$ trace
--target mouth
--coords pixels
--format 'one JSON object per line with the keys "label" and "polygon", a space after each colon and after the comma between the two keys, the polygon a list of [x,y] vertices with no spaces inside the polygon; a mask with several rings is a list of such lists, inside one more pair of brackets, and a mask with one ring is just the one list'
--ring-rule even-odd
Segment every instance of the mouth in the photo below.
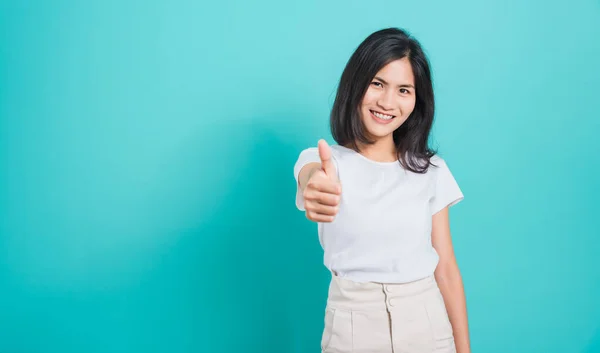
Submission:
{"label": "mouth", "polygon": [[369,110],[373,119],[377,122],[381,124],[387,124],[391,122],[395,117],[394,115],[390,115],[371,110]]}

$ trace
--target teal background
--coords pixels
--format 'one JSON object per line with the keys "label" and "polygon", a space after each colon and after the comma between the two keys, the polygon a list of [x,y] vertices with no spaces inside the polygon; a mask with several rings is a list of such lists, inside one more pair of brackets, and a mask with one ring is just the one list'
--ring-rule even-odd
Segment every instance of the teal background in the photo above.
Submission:
{"label": "teal background", "polygon": [[406,28],[422,42],[433,64],[437,104],[433,142],[448,163],[467,198],[451,210],[452,233],[467,292],[473,353],[600,352],[600,224],[599,219],[600,1],[436,1],[432,2],[362,1],[285,2],[281,1],[0,1],[0,7],[0,353],[193,352],[318,352],[328,279],[314,225],[295,209],[293,165],[300,151],[324,138],[332,142],[327,119],[339,77],[352,51],[371,32],[390,25]]}

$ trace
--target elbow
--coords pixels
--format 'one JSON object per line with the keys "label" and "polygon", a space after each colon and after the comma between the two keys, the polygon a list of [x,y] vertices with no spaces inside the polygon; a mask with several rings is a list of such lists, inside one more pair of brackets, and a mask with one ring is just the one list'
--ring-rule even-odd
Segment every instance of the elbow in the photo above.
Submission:
{"label": "elbow", "polygon": [[436,281],[440,283],[450,283],[456,281],[461,281],[460,271],[457,263],[455,259],[454,259],[440,260],[436,269],[435,272]]}

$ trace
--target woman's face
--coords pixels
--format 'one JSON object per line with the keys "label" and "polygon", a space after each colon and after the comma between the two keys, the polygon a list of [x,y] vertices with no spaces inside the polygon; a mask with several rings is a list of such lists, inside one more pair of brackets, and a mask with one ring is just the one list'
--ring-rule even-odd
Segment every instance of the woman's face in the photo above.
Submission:
{"label": "woman's face", "polygon": [[416,97],[413,70],[408,58],[404,58],[393,61],[382,68],[375,76],[369,85],[360,107],[361,117],[370,137],[379,140],[386,138],[392,138],[392,133],[405,122],[414,109]]}

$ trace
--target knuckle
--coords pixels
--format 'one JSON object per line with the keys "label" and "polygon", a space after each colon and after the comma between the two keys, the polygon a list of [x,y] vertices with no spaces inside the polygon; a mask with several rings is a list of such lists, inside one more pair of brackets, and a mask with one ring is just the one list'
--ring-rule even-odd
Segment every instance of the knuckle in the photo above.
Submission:
{"label": "knuckle", "polygon": [[313,190],[318,191],[320,188],[320,182],[317,180],[313,180],[307,184],[307,190]]}
{"label": "knuckle", "polygon": [[308,189],[308,186],[307,189],[304,190],[302,195],[304,199],[309,200],[310,200],[311,195]]}
{"label": "knuckle", "polygon": [[342,188],[341,184],[338,182],[335,183],[336,192],[337,194],[341,194]]}
{"label": "knuckle", "polygon": [[335,206],[337,204],[337,200],[335,196],[331,195],[329,195],[327,199],[327,202],[329,206]]}
{"label": "knuckle", "polygon": [[326,198],[324,194],[322,193],[318,193],[316,197],[316,199],[319,203],[323,203],[324,202]]}

